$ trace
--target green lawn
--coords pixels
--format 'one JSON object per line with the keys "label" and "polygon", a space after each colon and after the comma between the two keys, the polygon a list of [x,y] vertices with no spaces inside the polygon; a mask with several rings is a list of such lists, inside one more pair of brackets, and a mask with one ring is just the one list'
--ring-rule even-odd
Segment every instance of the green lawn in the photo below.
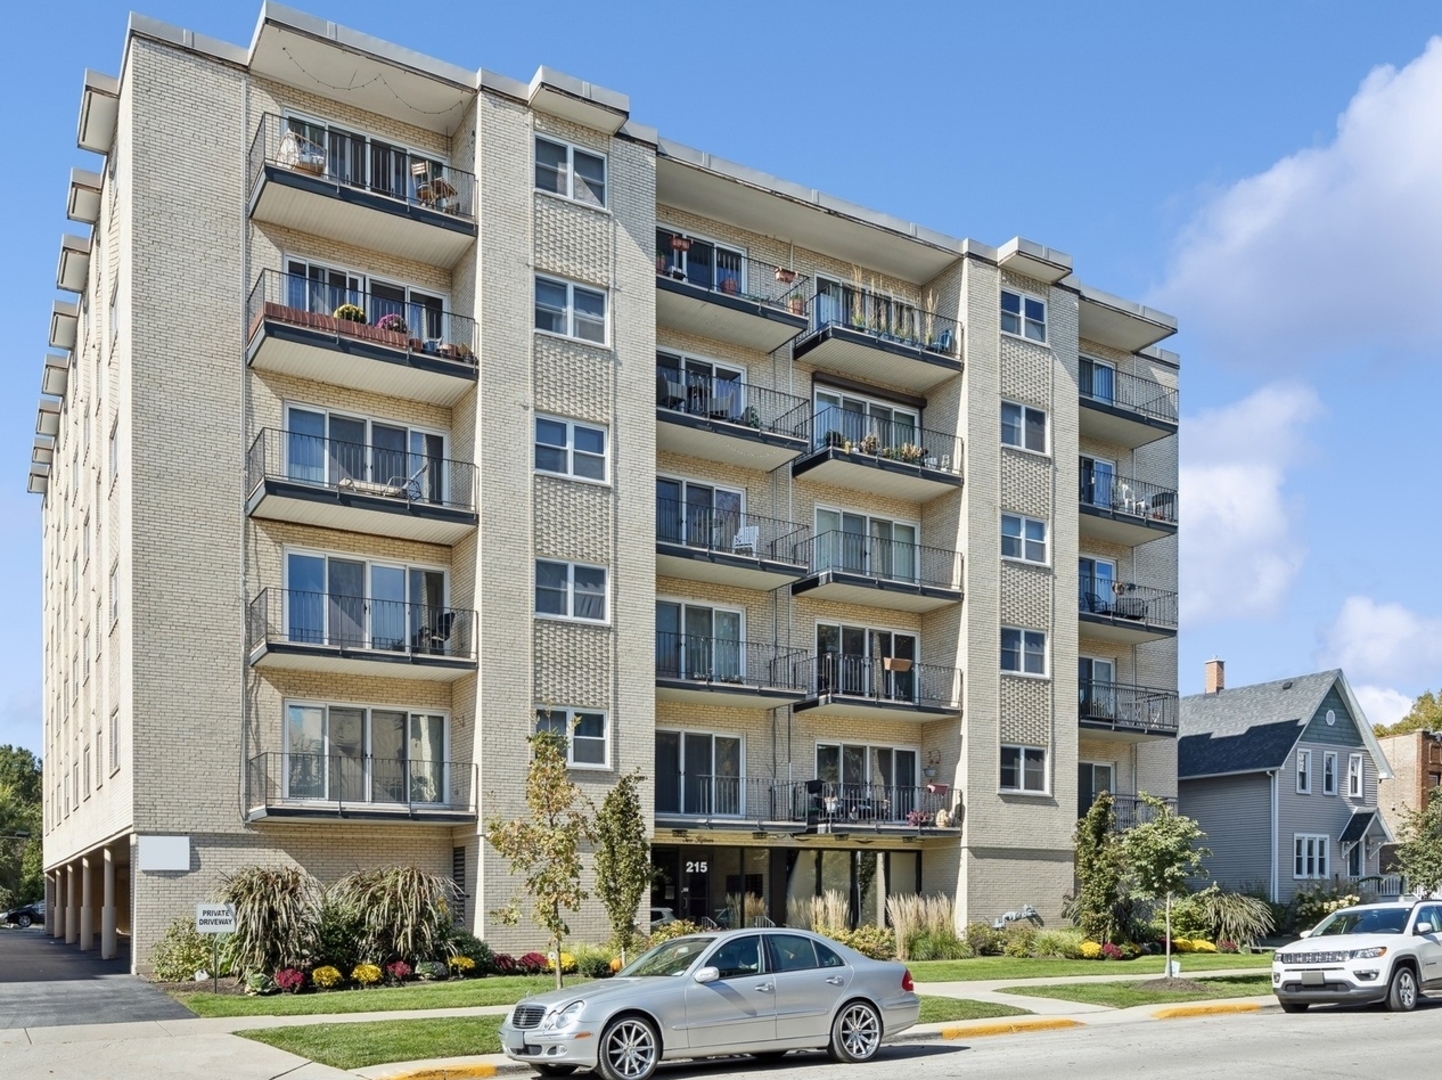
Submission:
{"label": "green lawn", "polygon": [[[1131,961],[1066,960],[998,957],[982,957],[953,961],[914,961],[907,964],[916,982],[936,982],[1049,977],[1135,974],[1138,978],[1161,977],[1165,968],[1163,956],[1143,956]],[[1193,953],[1173,955],[1181,963],[1183,975],[1206,971],[1271,967],[1271,954],[1227,954]]]}
{"label": "green lawn", "polygon": [[488,1017],[408,1020],[307,1025],[242,1031],[237,1034],[333,1067],[349,1070],[382,1063],[430,1058],[499,1053],[501,1048],[497,1030],[503,1017]]}
{"label": "green lawn", "polygon": [[1030,1010],[995,1003],[926,995],[922,995],[919,1023],[928,1024],[1001,1017],[1030,1014]]}
{"label": "green lawn", "polygon": [[[207,991],[172,991],[172,996],[202,1017],[266,1015],[308,1015],[463,1007],[512,1004],[524,996],[554,988],[554,976],[503,976],[432,983],[418,982],[395,988],[249,996],[230,994],[213,994]],[[566,986],[588,981],[575,976],[566,976]]]}
{"label": "green lawn", "polygon": [[1271,992],[1270,974],[1253,975],[1220,977],[1197,980],[1207,988],[1201,991],[1163,991],[1142,989],[1142,982],[1088,983],[1061,984],[1050,986],[1023,986],[1004,988],[1000,992],[1042,997],[1121,1008],[1136,1006],[1263,995]]}

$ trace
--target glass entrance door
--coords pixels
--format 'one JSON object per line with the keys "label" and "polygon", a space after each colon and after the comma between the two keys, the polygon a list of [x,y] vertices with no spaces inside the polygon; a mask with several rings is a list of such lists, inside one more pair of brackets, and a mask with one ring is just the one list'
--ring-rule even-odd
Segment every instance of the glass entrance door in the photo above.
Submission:
{"label": "glass entrance door", "polygon": [[1081,715],[1088,716],[1115,719],[1117,714],[1116,707],[1115,664],[1113,660],[1082,657],[1078,661],[1078,680]]}
{"label": "glass entrance door", "polygon": [[1107,460],[1087,457],[1082,457],[1080,461],[1081,469],[1081,499],[1085,504],[1109,509],[1114,507],[1115,464]]}
{"label": "glass entrance door", "polygon": [[1079,599],[1081,611],[1102,614],[1112,614],[1115,606],[1116,590],[1116,565],[1109,561],[1083,557],[1079,559]]}
{"label": "glass entrance door", "polygon": [[1079,767],[1078,799],[1079,797],[1078,818],[1085,817],[1098,796],[1103,792],[1115,793],[1114,780],[1114,766],[1109,763],[1080,762]]}

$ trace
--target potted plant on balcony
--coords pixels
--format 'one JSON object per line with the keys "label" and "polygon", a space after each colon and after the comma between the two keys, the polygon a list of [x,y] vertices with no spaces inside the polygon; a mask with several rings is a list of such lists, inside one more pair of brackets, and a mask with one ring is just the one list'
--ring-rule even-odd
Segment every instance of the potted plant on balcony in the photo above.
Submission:
{"label": "potted plant on balcony", "polygon": [[405,348],[407,343],[408,327],[402,316],[397,313],[390,313],[383,316],[377,321],[376,326],[386,337],[386,343],[391,344],[399,348]]}
{"label": "potted plant on balcony", "polygon": [[904,462],[908,464],[920,464],[925,452],[923,448],[909,442],[902,444],[898,451],[899,458]]}
{"label": "potted plant on balcony", "polygon": [[336,332],[358,337],[364,336],[363,331],[367,326],[366,315],[364,309],[354,304],[346,303],[336,308],[333,314]]}
{"label": "potted plant on balcony", "polygon": [[774,274],[776,280],[784,284],[791,284],[795,279],[797,275],[795,270],[787,268],[776,267]]}
{"label": "potted plant on balcony", "polygon": [[864,436],[860,443],[860,449],[862,453],[875,456],[880,450],[880,441],[878,435],[874,432],[870,432]]}
{"label": "potted plant on balcony", "polygon": [[801,315],[805,315],[805,298],[800,295],[793,295],[788,298],[787,304],[789,309],[792,314]]}

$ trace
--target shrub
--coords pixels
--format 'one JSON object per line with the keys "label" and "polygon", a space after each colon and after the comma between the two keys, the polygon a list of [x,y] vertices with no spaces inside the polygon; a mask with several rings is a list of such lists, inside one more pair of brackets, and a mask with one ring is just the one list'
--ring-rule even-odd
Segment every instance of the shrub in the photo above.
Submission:
{"label": "shrub", "polygon": [[[1225,940],[1252,944],[1271,933],[1276,925],[1272,907],[1267,901],[1240,893],[1224,892],[1215,884],[1206,889],[1182,898],[1173,907],[1173,935],[1191,940]],[[1356,898],[1330,897],[1316,901],[1323,909],[1330,903]]]}
{"label": "shrub", "polygon": [[475,974],[477,966],[474,960],[467,956],[457,954],[449,957],[447,963],[452,974],[458,977],[467,977]]}
{"label": "shrub", "polygon": [[1194,951],[1193,943],[1190,939],[1182,938],[1172,939],[1172,951],[1179,953],[1190,953]]}
{"label": "shrub", "polygon": [[1326,916],[1334,911],[1358,902],[1358,898],[1354,895],[1324,884],[1320,884],[1314,888],[1301,890],[1295,896],[1292,904],[1294,927],[1299,930],[1312,928]]}
{"label": "shrub", "polygon": [[388,977],[393,983],[401,984],[413,975],[413,970],[410,964],[401,960],[396,960],[385,965],[385,971]]}
{"label": "shrub", "polygon": [[261,973],[253,973],[246,976],[245,981],[245,994],[250,995],[267,995],[277,992],[278,985],[271,977]]}
{"label": "shrub", "polygon": [[1033,926],[1025,924],[1013,924],[1004,931],[1005,943],[1003,951],[1007,957],[1021,958],[1034,956],[1037,931]]}
{"label": "shrub", "polygon": [[903,960],[962,959],[974,954],[956,932],[953,902],[949,897],[908,895],[888,898],[887,913],[896,935],[898,957]]}
{"label": "shrub", "polygon": [[[563,951],[560,954],[560,966],[563,974],[576,972],[576,957],[571,953]],[[547,957],[546,970],[553,973],[556,968],[556,960],[554,954]]]}
{"label": "shrub", "polygon": [[450,911],[448,902],[457,888],[451,879],[410,866],[392,866],[355,872],[339,880],[330,891],[331,898],[337,905],[360,919],[362,927],[361,950],[366,959],[379,962],[402,957],[431,958],[445,953],[450,936]]}
{"label": "shrub", "polygon": [[324,965],[312,971],[311,978],[313,985],[324,990],[332,989],[339,985],[343,982],[343,976],[340,970],[330,965]]}
{"label": "shrub", "polygon": [[1110,942],[1102,944],[1101,950],[1101,954],[1104,960],[1110,960],[1114,961],[1124,959],[1124,954],[1120,947]]}
{"label": "shrub", "polygon": [[517,958],[517,963],[522,973],[527,974],[540,974],[546,972],[550,967],[548,958],[542,953],[531,951]]}
{"label": "shrub", "polygon": [[907,959],[918,960],[956,960],[972,958],[975,954],[965,940],[958,938],[954,932],[943,934],[934,934],[928,931],[921,931],[914,934],[909,942]]}
{"label": "shrub", "polygon": [[864,925],[853,930],[840,927],[817,927],[816,932],[833,940],[869,958],[879,960],[888,960],[894,958],[896,954],[895,938],[890,928],[873,925]]}
{"label": "shrub", "polygon": [[347,303],[337,307],[333,313],[333,317],[340,320],[363,323],[367,321],[364,310],[359,306]]}
{"label": "shrub", "polygon": [[274,976],[274,983],[280,991],[290,993],[297,993],[304,987],[305,977],[303,972],[295,968],[285,968],[276,972]]}
{"label": "shrub", "polygon": [[1217,946],[1211,942],[1200,939],[1193,939],[1191,944],[1194,952],[1209,953],[1214,953],[1218,952]]}
{"label": "shrub", "polygon": [[376,324],[379,329],[391,332],[404,334],[408,333],[408,327],[403,318],[398,313],[391,313],[381,317]]}
{"label": "shrub", "polygon": [[[212,946],[206,935],[196,932],[193,917],[181,917],[172,922],[152,951],[152,961],[155,977],[161,981],[172,982],[192,981],[197,971],[209,971],[212,964]],[[221,968],[226,967],[222,959]]]}
{"label": "shrub", "polygon": [[320,905],[320,886],[315,879],[298,867],[264,867],[254,866],[223,876],[219,899],[235,906],[236,928],[231,944],[237,965],[248,972],[269,972],[285,967],[303,967],[315,947]]}
{"label": "shrub", "polygon": [[415,973],[418,978],[424,981],[442,981],[448,977],[448,968],[446,963],[435,961],[420,961],[415,966]]}
{"label": "shrub", "polygon": [[985,922],[977,921],[969,924],[965,932],[966,941],[976,956],[993,956],[1002,955],[1006,942],[1005,934]]}
{"label": "shrub", "polygon": [[594,979],[608,978],[615,972],[612,966],[613,956],[611,950],[603,947],[583,946],[576,949],[576,969],[579,974]]}
{"label": "shrub", "polygon": [[1126,960],[1132,960],[1142,955],[1143,949],[1133,942],[1123,942],[1119,947],[1121,954],[1121,959]]}
{"label": "shrub", "polygon": [[383,977],[383,972],[379,966],[371,963],[363,963],[356,966],[351,972],[350,979],[362,987],[370,987],[379,983]]}
{"label": "shrub", "polygon": [[362,957],[359,944],[364,932],[363,921],[358,914],[336,903],[333,898],[328,897],[323,900],[319,915],[318,928],[316,935],[313,960],[316,964],[333,966],[342,971],[350,970],[365,959],[381,959]]}
{"label": "shrub", "polygon": [[679,919],[663,925],[652,931],[649,938],[648,947],[653,946],[680,937],[701,932],[702,928],[695,923],[688,920]]}
{"label": "shrub", "polygon": [[1079,929],[1067,928],[1058,929],[1044,929],[1037,933],[1032,954],[1037,957],[1068,959],[1080,959],[1083,936]]}
{"label": "shrub", "polygon": [[1228,940],[1222,940],[1217,943],[1217,951],[1226,954],[1235,954],[1241,951],[1235,942]]}
{"label": "shrub", "polygon": [[503,975],[515,974],[521,971],[519,961],[509,954],[500,953],[493,956],[492,967],[496,974]]}
{"label": "shrub", "polygon": [[1083,941],[1080,947],[1081,958],[1085,959],[1092,960],[1101,958],[1103,950],[1099,943],[1092,941]]}
{"label": "shrub", "polygon": [[467,957],[474,963],[476,975],[486,975],[498,973],[494,953],[486,942],[465,929],[453,928],[449,931],[448,942],[449,949],[454,955]]}

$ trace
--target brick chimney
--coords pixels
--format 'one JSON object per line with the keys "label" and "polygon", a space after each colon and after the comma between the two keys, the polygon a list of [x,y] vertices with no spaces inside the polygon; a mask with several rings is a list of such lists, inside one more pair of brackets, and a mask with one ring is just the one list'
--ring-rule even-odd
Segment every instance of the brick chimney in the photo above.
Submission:
{"label": "brick chimney", "polygon": [[1225,686],[1224,660],[1214,658],[1205,662],[1205,694],[1214,694],[1223,690]]}

